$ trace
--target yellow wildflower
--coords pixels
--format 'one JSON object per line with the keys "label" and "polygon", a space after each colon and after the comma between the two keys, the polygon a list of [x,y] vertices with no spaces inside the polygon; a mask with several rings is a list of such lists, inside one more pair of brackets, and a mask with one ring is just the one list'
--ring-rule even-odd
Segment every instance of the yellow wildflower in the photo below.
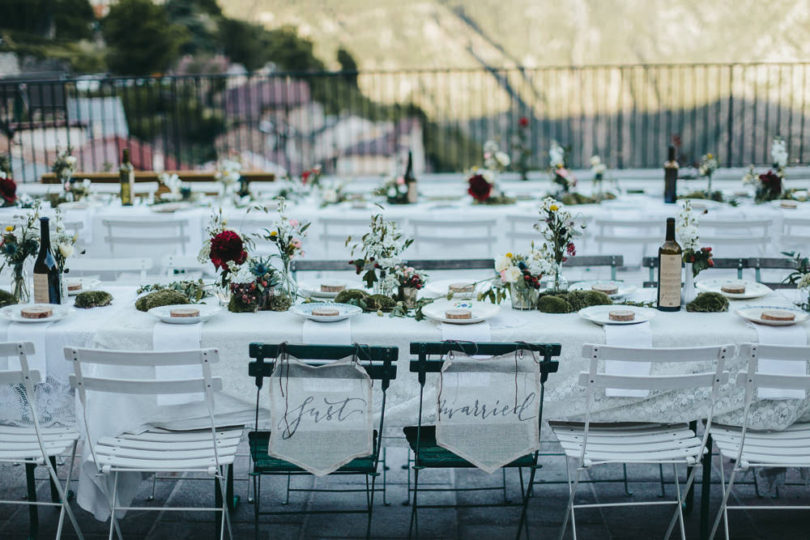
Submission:
{"label": "yellow wildflower", "polygon": [[713,159],[713,154],[709,153],[707,155],[707,159]]}
{"label": "yellow wildflower", "polygon": [[274,237],[278,236],[278,232],[275,230],[274,230],[270,232],[270,236],[273,237]]}
{"label": "yellow wildflower", "polygon": [[14,226],[10,225],[8,226],[6,226],[5,229],[6,232],[12,232],[14,230]]}
{"label": "yellow wildflower", "polygon": [[513,257],[513,254],[511,252],[507,252],[506,255],[506,257],[511,258]]}
{"label": "yellow wildflower", "polygon": [[550,205],[549,210],[553,212],[557,211],[559,209],[558,205],[555,204],[551,204],[553,205]]}

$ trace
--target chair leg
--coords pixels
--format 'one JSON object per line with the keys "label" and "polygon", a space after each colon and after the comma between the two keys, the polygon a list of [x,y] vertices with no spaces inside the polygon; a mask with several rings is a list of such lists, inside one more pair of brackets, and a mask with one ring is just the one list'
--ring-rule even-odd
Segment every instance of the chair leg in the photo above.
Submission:
{"label": "chair leg", "polygon": [[665,489],[665,483],[664,478],[663,465],[659,463],[659,475],[660,489],[660,493],[659,497],[662,498],[666,496]]}
{"label": "chair leg", "polygon": [[227,530],[229,540],[233,540],[233,537],[230,520],[230,507],[228,499],[228,490],[227,486],[229,477],[230,467],[225,466],[220,468],[219,473],[216,479],[218,484],[220,496],[222,502],[221,507],[222,516],[221,519],[220,540],[224,540],[225,536],[225,531]]}
{"label": "chair leg", "polygon": [[254,515],[254,539],[258,540],[259,534],[260,503],[260,489],[261,475],[254,475],[252,480],[253,484]]}
{"label": "chair leg", "polygon": [[520,540],[521,531],[524,526],[526,527],[526,534],[527,540],[529,536],[527,514],[528,505],[536,472],[536,465],[532,465],[530,469],[530,473],[528,485],[525,491],[523,489],[523,482],[522,467],[519,472],[521,483],[521,488],[523,499],[517,535],[517,540]]}
{"label": "chair leg", "polygon": [[735,463],[734,467],[730,476],[728,486],[723,485],[723,489],[724,491],[720,509],[717,515],[708,539],[713,539],[719,526],[721,519],[725,518],[725,524],[726,537],[728,540],[728,525],[727,502],[733,486],[736,474],[738,470]]}
{"label": "chair leg", "polygon": [[[372,475],[370,496],[370,501],[368,509],[367,527],[366,534],[366,538],[367,540],[371,538],[371,531],[373,515],[374,501],[376,480],[377,474]],[[367,477],[367,484],[368,482],[368,475]]]}
{"label": "chair leg", "polygon": [[629,487],[627,471],[627,466],[626,464],[622,464],[623,470],[623,477],[624,489],[625,493],[628,497],[633,495],[632,491],[630,491]]}
{"label": "chair leg", "polygon": [[407,486],[406,499],[403,503],[403,506],[407,506],[410,504],[411,492],[411,452],[410,447],[407,451],[407,458],[406,463],[403,467],[407,470]]}
{"label": "chair leg", "polygon": [[390,506],[390,504],[387,500],[387,472],[390,468],[387,463],[387,448],[383,446],[382,451],[382,472],[383,494],[383,506]]}
{"label": "chair leg", "polygon": [[[664,539],[668,540],[679,518],[682,523],[683,517],[683,496],[681,499],[675,512],[674,512],[669,524]],[[691,466],[687,465],[687,480],[684,486],[683,493],[688,493],[693,484],[697,470],[697,466]],[[675,482],[678,483],[677,474],[677,470],[676,473]],[[680,489],[678,492],[680,498]],[[679,484],[677,487],[679,489]]]}
{"label": "chair leg", "polygon": [[289,505],[290,501],[290,492],[291,478],[291,474],[287,473],[286,490],[286,497],[285,502],[281,503],[283,505]]}
{"label": "chair leg", "polygon": [[583,470],[580,466],[577,467],[575,480],[572,485],[570,475],[570,469],[568,456],[566,456],[566,469],[569,488],[569,498],[559,537],[562,540],[564,536],[568,521],[570,516],[572,528],[573,539],[576,540],[575,512],[573,507],[575,494],[578,484],[580,480],[580,476]]}
{"label": "chair leg", "polygon": [[414,529],[418,538],[418,517],[417,513],[418,501],[418,488],[419,468],[414,467],[414,486],[412,502],[412,510],[411,514],[408,535],[408,539],[412,538]]}
{"label": "chair leg", "polygon": [[[32,463],[26,463],[25,465],[27,492],[27,496],[26,498],[29,503],[37,501],[36,484],[34,473],[36,465]],[[38,507],[32,504],[28,506],[29,512],[29,534],[30,538],[38,538]]]}
{"label": "chair leg", "polygon": [[683,507],[681,493],[679,484],[678,473],[676,464],[673,463],[672,467],[677,498],[677,509],[679,520],[681,536],[682,540],[685,540],[686,536],[683,512]]}
{"label": "chair leg", "polygon": [[116,516],[117,502],[118,471],[117,470],[114,474],[113,493],[112,491],[111,506],[110,527],[109,529],[108,540],[113,540],[113,533],[117,528],[117,521]]}
{"label": "chair leg", "polygon": [[77,442],[74,442],[70,463],[67,474],[66,485],[63,492],[61,484],[56,473],[56,469],[49,467],[49,474],[51,477],[52,484],[55,488],[62,506],[61,507],[56,536],[57,540],[61,539],[65,513],[70,521],[79,540],[83,540],[83,535],[73,512],[69,505],[68,495],[70,483],[76,451]]}
{"label": "chair leg", "polygon": [[156,472],[153,476],[152,488],[151,495],[147,497],[146,501],[154,501],[156,497],[156,488],[157,478],[157,474]]}

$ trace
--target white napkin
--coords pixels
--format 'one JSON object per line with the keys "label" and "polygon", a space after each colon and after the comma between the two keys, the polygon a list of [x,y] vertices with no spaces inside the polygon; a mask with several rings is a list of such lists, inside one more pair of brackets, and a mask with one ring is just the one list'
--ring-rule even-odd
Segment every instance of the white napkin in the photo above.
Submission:
{"label": "white napkin", "polygon": [[487,342],[491,341],[491,328],[489,322],[483,320],[483,322],[472,324],[457,324],[441,323],[442,341],[448,341],[471,342]]}
{"label": "white napkin", "polygon": [[[171,324],[157,321],[153,330],[153,351],[170,351],[193,350],[201,348],[201,335],[202,323],[188,324]],[[202,366],[155,366],[155,378],[161,380],[178,380],[202,377]],[[191,394],[175,394],[157,395],[157,405],[175,405],[188,403],[196,401],[201,401],[205,398],[201,392]]]}
{"label": "white napkin", "polygon": [[308,319],[304,321],[302,332],[303,344],[352,345],[350,318],[341,321],[324,323],[313,321]]}
{"label": "white napkin", "polygon": [[[642,323],[627,325],[615,325],[609,324],[603,325],[606,345],[621,347],[647,348],[652,347],[652,334],[649,320]],[[605,361],[605,373],[610,375],[633,376],[642,376],[650,374],[651,364],[646,362],[614,361]],[[606,388],[605,395],[611,397],[648,397],[649,390],[618,389]]]}
{"label": "white napkin", "polygon": [[[7,342],[24,342],[29,341],[33,343],[35,352],[27,358],[30,370],[36,370],[40,372],[43,382],[47,377],[46,333],[47,329],[54,323],[9,323],[7,330]],[[20,369],[18,358],[10,358],[8,359],[0,359],[0,368],[4,367],[4,360],[7,365],[7,369]]]}
{"label": "white napkin", "polygon": [[[759,343],[765,345],[806,346],[808,341],[806,331],[802,325],[795,325],[778,327],[756,324],[752,324],[758,335]],[[806,361],[800,361],[767,359],[759,357],[757,372],[772,375],[806,375]],[[806,395],[805,390],[796,390],[772,388],[758,388],[758,399],[805,399]]]}

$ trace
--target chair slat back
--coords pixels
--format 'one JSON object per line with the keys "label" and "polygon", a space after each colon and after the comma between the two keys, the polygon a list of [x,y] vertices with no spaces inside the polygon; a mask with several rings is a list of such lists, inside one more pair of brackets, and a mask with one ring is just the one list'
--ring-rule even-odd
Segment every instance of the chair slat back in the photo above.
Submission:
{"label": "chair slat back", "polygon": [[[15,385],[24,384],[26,380],[26,376],[23,370],[0,370],[0,385]],[[41,373],[37,370],[32,370],[28,372],[28,380],[30,380],[31,384],[38,384],[42,382]]]}
{"label": "chair slat back", "polygon": [[724,358],[729,358],[729,354],[734,354],[734,346],[724,346],[726,350],[717,346],[670,348],[645,348],[621,347],[596,344],[585,344],[582,349],[582,358],[606,360],[618,360],[632,362],[670,362],[697,362],[714,361],[718,359],[721,354]]}
{"label": "chair slat back", "polygon": [[127,379],[84,377],[79,378],[75,375],[70,375],[70,383],[72,387],[92,391],[126,394],[146,395],[155,394],[186,394],[204,392],[209,389],[213,391],[220,391],[223,386],[221,378],[214,378],[209,382],[202,378],[175,380]]}
{"label": "chair slat back", "polygon": [[[632,390],[677,390],[712,386],[715,381],[715,372],[709,372],[698,374],[663,376],[648,376],[644,377],[632,376],[608,375],[602,374],[593,380],[588,372],[582,372],[579,376],[579,383],[583,386],[593,386],[597,388],[616,388]],[[728,373],[719,375],[719,384],[725,384],[728,380]]]}

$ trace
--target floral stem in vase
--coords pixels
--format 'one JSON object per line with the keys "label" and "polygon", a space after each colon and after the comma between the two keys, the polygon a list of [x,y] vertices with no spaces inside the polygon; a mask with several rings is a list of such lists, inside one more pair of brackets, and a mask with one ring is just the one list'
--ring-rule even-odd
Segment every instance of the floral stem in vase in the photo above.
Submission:
{"label": "floral stem in vase", "polygon": [[14,268],[14,289],[13,294],[16,301],[21,304],[26,303],[30,301],[30,291],[24,274],[23,265],[19,265]]}

